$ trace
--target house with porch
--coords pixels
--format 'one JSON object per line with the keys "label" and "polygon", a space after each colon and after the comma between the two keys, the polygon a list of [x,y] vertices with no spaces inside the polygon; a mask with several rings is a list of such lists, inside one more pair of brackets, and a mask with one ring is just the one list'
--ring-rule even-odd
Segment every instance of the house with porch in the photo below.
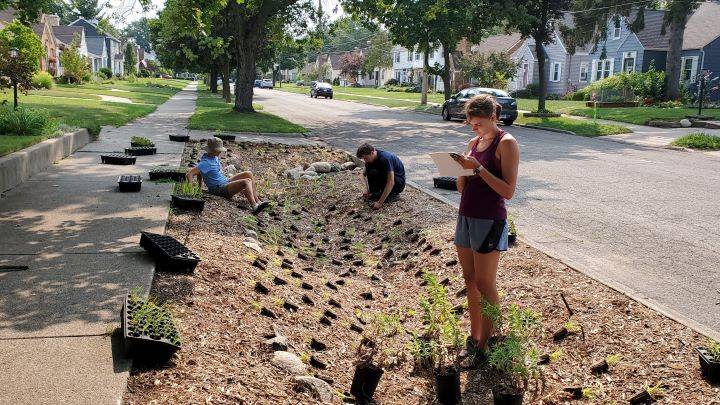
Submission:
{"label": "house with porch", "polygon": [[[81,17],[69,25],[72,26],[82,26],[85,31],[86,40],[95,42],[94,38],[101,38],[104,43],[104,52],[101,58],[94,59],[102,59],[103,67],[111,69],[113,75],[124,75],[124,56],[122,50],[121,41],[109,34],[103,33],[98,30],[97,21],[90,21]],[[99,50],[94,45],[94,51]]]}
{"label": "house with porch", "polygon": [[[408,49],[399,45],[395,45],[392,49],[392,56],[393,64],[392,68],[393,74],[393,78],[400,83],[407,83],[418,84],[422,83],[422,77],[424,69],[424,53],[414,49]],[[445,66],[442,47],[428,53],[428,62],[431,67],[437,65],[441,68]],[[443,91],[444,85],[441,76],[429,75],[429,89],[436,91]]]}
{"label": "house with porch", "polygon": [[[44,54],[39,61],[40,70],[50,73],[53,76],[57,76],[57,62],[58,64],[57,44],[53,29],[46,15],[42,15],[38,23],[32,24],[30,26],[34,33],[39,37],[44,50]],[[0,10],[0,30],[16,19],[16,10],[10,9]]]}

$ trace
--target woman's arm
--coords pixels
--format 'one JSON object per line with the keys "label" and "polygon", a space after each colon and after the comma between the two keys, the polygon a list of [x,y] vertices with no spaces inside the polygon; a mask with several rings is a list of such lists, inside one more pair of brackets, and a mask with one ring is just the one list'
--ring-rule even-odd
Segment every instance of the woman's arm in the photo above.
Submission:
{"label": "woman's arm", "polygon": [[[461,176],[457,178],[457,188],[460,193],[462,193],[465,186],[467,182],[467,180],[466,176]],[[478,139],[474,138],[469,141],[469,142],[466,150],[464,154],[467,157],[469,157],[472,149],[477,140]]]}
{"label": "woman's arm", "polygon": [[497,177],[488,171],[483,169],[479,175],[493,190],[507,200],[512,199],[516,188],[519,162],[520,156],[519,146],[516,140],[510,137],[506,137],[500,141],[498,149],[500,157],[501,167],[503,179]]}

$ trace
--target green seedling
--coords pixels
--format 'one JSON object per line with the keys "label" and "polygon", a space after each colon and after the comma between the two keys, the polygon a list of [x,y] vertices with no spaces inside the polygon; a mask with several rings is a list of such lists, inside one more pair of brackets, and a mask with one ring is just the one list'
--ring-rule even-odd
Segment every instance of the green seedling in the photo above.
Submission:
{"label": "green seedling", "polygon": [[609,366],[613,366],[619,363],[623,358],[624,357],[618,354],[613,354],[608,356],[607,355],[606,361],[608,365]]}
{"label": "green seedling", "polygon": [[570,333],[575,333],[580,332],[581,329],[580,324],[573,320],[569,320],[571,321],[566,322],[564,326],[568,331]]}
{"label": "green seedling", "polygon": [[560,360],[564,357],[564,353],[562,349],[558,349],[554,351],[549,355],[551,363],[552,362],[556,362]]}
{"label": "green seedling", "polygon": [[311,358],[310,354],[306,352],[302,352],[299,357],[302,362],[307,364],[308,363],[309,363]]}
{"label": "green seedling", "polygon": [[717,360],[720,360],[720,342],[717,341],[709,338],[707,341],[707,349],[710,354]]}
{"label": "green seedling", "polygon": [[133,144],[139,147],[150,147],[154,146],[150,139],[143,137],[134,136],[132,137],[131,138],[131,144]]}
{"label": "green seedling", "polygon": [[602,388],[596,387],[587,387],[582,389],[582,394],[583,398],[589,399],[591,400],[596,398],[600,395],[601,389]]}
{"label": "green seedling", "polygon": [[199,199],[203,199],[203,194],[202,189],[197,183],[184,181],[175,184],[174,189],[174,194],[180,196],[188,198]]}
{"label": "green seedling", "polygon": [[649,394],[654,398],[656,398],[661,397],[665,395],[665,389],[661,386],[663,386],[663,381],[659,381],[653,386],[644,385],[644,387],[648,393]]}
{"label": "green seedling", "polygon": [[255,311],[259,311],[262,309],[262,305],[258,302],[253,300],[249,302],[251,306]]}

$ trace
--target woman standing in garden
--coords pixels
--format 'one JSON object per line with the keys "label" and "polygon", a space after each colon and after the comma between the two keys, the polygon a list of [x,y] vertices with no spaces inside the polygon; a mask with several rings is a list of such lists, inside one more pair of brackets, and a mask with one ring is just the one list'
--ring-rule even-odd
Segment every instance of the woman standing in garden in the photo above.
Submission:
{"label": "woman standing in garden", "polygon": [[455,237],[455,242],[466,285],[471,327],[466,349],[467,354],[466,367],[476,367],[484,361],[488,340],[493,332],[493,325],[490,319],[482,315],[482,304],[486,302],[497,304],[499,300],[496,283],[496,276],[500,253],[508,248],[508,225],[505,201],[511,199],[515,193],[520,155],[518,143],[514,137],[497,126],[497,119],[500,115],[501,107],[491,95],[478,95],[468,101],[465,108],[466,120],[476,135],[469,143],[466,154],[454,157],[464,168],[473,170],[475,175],[458,178],[458,190],[461,194],[461,199]]}

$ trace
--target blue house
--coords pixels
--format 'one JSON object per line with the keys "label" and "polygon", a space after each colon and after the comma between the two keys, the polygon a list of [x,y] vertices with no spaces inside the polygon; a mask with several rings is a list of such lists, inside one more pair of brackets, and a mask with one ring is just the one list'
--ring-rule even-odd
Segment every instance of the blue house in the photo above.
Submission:
{"label": "blue house", "polygon": [[[664,70],[669,46],[669,34],[661,32],[665,12],[661,10],[645,10],[644,29],[634,34],[629,28],[628,21],[633,21],[636,16],[632,12],[628,19],[622,18],[618,22],[612,21],[608,24],[608,38],[595,46],[591,44],[578,48],[574,54],[568,56],[568,67],[569,74],[566,81],[567,91],[573,91],[586,86],[590,83],[622,72],[647,71],[652,63],[657,70]],[[698,73],[706,68],[715,73],[720,73],[720,9],[720,5],[713,2],[702,2],[687,22],[683,44],[681,79],[689,89],[695,82]],[[566,16],[565,23],[572,27],[572,20]]]}

